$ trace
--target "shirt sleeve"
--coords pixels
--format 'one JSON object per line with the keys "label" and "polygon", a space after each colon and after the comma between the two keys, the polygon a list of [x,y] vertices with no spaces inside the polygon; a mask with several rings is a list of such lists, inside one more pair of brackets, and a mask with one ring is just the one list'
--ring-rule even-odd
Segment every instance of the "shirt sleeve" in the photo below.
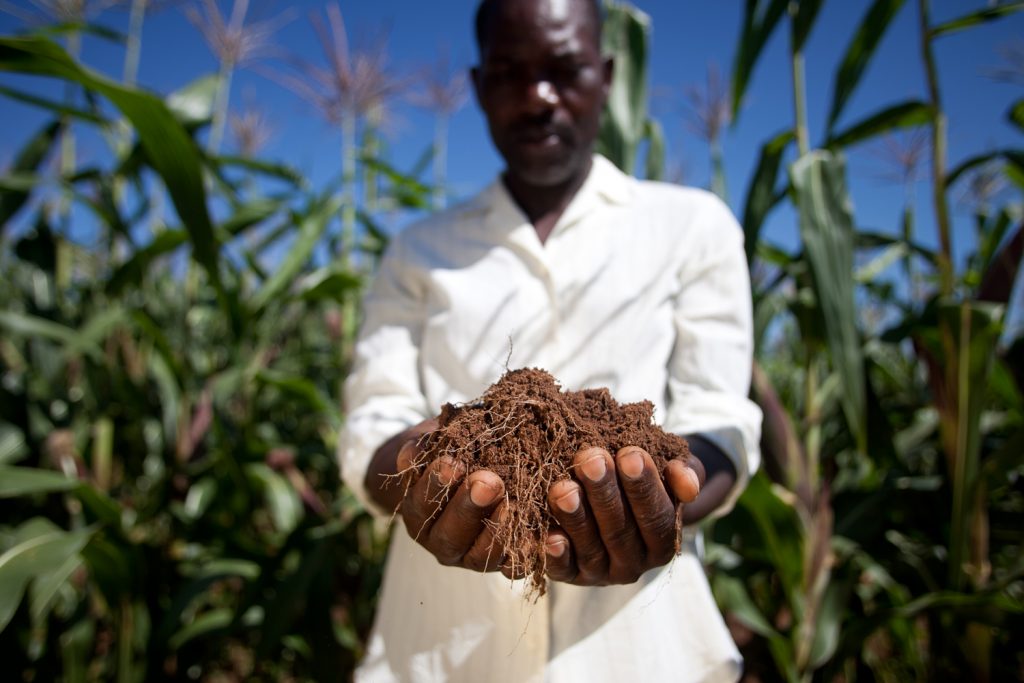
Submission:
{"label": "shirt sleeve", "polygon": [[748,398],[753,356],[753,328],[751,295],[748,269],[743,246],[743,233],[727,207],[716,198],[706,195],[706,206],[695,216],[699,222],[692,243],[686,245],[689,255],[679,274],[681,287],[675,303],[674,320],[677,336],[669,366],[669,400],[665,425],[667,431],[682,434],[699,433],[720,448],[731,460],[737,472],[737,482],[724,502],[711,516],[721,516],[730,510],[760,463],[759,441],[762,417],[760,409]]}
{"label": "shirt sleeve", "polygon": [[343,398],[346,411],[345,423],[339,438],[338,457],[343,480],[370,512],[378,516],[390,516],[394,511],[383,509],[372,500],[363,482],[373,453],[387,439],[430,416],[420,385],[419,372],[419,345],[423,327],[423,289],[415,268],[405,261],[401,243],[396,239],[386,253],[364,302],[364,319],[354,351],[353,363],[343,388]]}

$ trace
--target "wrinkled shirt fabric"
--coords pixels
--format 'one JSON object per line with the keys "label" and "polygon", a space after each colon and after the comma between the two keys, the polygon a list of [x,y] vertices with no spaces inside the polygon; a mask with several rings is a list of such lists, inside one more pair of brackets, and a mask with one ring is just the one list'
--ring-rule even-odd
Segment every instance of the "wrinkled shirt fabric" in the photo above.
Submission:
{"label": "wrinkled shirt fabric", "polygon": [[[370,511],[386,520],[392,513],[375,506],[363,482],[373,452],[389,437],[437,413],[444,403],[465,403],[478,397],[509,368],[540,367],[552,373],[566,390],[607,387],[619,402],[652,400],[658,425],[677,434],[701,433],[730,457],[738,472],[738,483],[716,515],[728,511],[759,464],[760,410],[747,399],[752,362],[752,312],[742,232],[727,207],[706,191],[633,179],[597,155],[589,175],[544,244],[499,179],[474,198],[404,229],[391,242],[365,301],[365,317],[344,391],[347,419],[338,445],[343,480]],[[441,565],[398,525],[393,533],[376,620],[356,681],[735,681],[742,663],[715,603],[696,552],[697,532],[684,529],[683,552],[667,566],[649,571],[635,585],[584,587],[549,582],[546,594],[535,601],[526,599],[525,582]]]}

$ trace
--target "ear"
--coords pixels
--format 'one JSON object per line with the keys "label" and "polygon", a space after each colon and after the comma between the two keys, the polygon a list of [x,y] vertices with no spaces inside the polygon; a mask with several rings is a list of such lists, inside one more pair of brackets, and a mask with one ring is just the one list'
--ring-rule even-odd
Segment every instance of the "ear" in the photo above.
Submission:
{"label": "ear", "polygon": [[605,98],[608,96],[614,75],[614,56],[608,56],[604,58],[602,66],[603,74],[602,72],[603,83],[602,87]]}
{"label": "ear", "polygon": [[481,82],[482,76],[480,66],[474,66],[470,68],[470,80],[472,84],[474,94],[477,104],[480,105],[481,101]]}

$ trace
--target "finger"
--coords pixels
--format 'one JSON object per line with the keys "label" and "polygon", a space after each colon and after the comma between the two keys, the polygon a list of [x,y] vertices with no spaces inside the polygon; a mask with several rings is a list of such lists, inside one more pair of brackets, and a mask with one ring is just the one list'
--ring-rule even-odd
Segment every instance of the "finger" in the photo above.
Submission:
{"label": "finger", "polygon": [[557,522],[568,538],[578,572],[572,580],[576,583],[592,585],[604,582],[608,572],[609,559],[594,518],[589,513],[584,498],[584,493],[579,484],[572,480],[563,480],[554,484],[549,491],[549,506]]}
{"label": "finger", "polygon": [[684,503],[690,503],[695,500],[701,489],[700,477],[695,469],[679,460],[670,460],[666,466],[664,475],[669,488],[677,499]]}
{"label": "finger", "polygon": [[[587,448],[578,453],[573,463],[586,495],[587,505],[593,516],[604,548],[609,558],[609,577],[615,583],[632,581],[639,576],[640,567],[644,560],[645,546],[631,511],[627,505],[619,485],[614,463],[607,451],[601,448]],[[574,545],[582,574],[583,568],[582,550]]]}
{"label": "finger", "polygon": [[662,482],[653,459],[644,449],[632,445],[619,450],[616,456],[616,466],[621,484],[646,549],[647,567],[664,565],[672,558],[675,547],[675,511],[673,503]]}
{"label": "finger", "polygon": [[502,494],[489,517],[483,522],[483,529],[474,541],[473,545],[463,558],[462,566],[475,571],[484,572],[500,570],[505,559],[501,545],[497,536],[497,531],[507,519],[508,513],[507,502]]}
{"label": "finger", "polygon": [[504,495],[503,481],[495,474],[487,470],[479,470],[469,475],[458,488],[447,505],[430,527],[429,538],[424,543],[441,564],[450,566],[461,564],[465,555],[472,549],[478,538],[486,529],[485,522]]}
{"label": "finger", "polygon": [[418,438],[409,438],[402,446],[399,451],[396,461],[396,469],[399,474],[409,470],[413,467],[419,453]]}
{"label": "finger", "polygon": [[444,455],[430,463],[426,468],[423,474],[412,486],[403,499],[400,510],[408,532],[413,538],[422,544],[424,540],[429,538],[430,528],[446,504],[454,488],[464,475],[464,466]]}
{"label": "finger", "polygon": [[573,582],[578,572],[572,553],[570,540],[563,531],[556,529],[551,529],[545,542],[546,562],[546,574],[551,580],[569,583]]}

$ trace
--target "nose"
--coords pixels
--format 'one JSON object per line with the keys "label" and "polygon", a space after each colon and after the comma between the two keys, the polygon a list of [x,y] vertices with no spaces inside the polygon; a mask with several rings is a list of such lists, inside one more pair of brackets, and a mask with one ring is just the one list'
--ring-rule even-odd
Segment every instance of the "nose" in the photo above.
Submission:
{"label": "nose", "polygon": [[543,79],[539,79],[530,83],[527,89],[526,98],[526,104],[531,109],[540,111],[548,109],[557,105],[559,101],[559,96],[557,90],[549,80]]}

